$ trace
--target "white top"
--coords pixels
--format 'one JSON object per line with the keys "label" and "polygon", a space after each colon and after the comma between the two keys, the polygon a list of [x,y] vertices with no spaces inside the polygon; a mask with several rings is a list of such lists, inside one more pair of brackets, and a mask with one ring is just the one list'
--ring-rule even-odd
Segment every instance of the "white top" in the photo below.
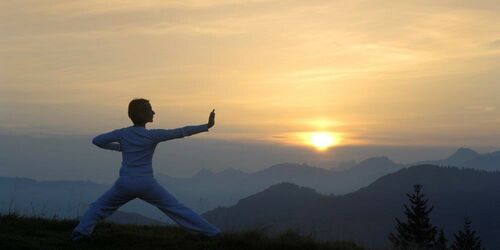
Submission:
{"label": "white top", "polygon": [[96,136],[91,142],[100,148],[122,152],[122,162],[120,170],[120,175],[153,175],[152,163],[152,159],[156,145],[160,142],[192,135],[198,133],[208,131],[208,124],[189,126],[173,129],[148,129],[138,126],[132,126],[113,130],[113,131]]}

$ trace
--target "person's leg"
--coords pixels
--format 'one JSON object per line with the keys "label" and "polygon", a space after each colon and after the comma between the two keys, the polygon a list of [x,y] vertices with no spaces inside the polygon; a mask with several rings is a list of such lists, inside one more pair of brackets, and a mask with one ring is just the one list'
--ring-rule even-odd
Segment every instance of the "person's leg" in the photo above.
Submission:
{"label": "person's leg", "polygon": [[194,211],[182,204],[159,184],[155,182],[154,186],[146,192],[140,195],[139,198],[157,207],[178,224],[185,229],[205,235],[210,237],[215,236],[221,233],[219,229],[212,225]]}
{"label": "person's leg", "polygon": [[77,232],[83,235],[89,235],[92,233],[95,226],[97,222],[104,219],[109,216],[118,209],[118,208],[133,198],[128,195],[117,187],[116,183],[112,187],[99,198],[91,204],[85,213],[81,218],[79,223],[72,232]]}

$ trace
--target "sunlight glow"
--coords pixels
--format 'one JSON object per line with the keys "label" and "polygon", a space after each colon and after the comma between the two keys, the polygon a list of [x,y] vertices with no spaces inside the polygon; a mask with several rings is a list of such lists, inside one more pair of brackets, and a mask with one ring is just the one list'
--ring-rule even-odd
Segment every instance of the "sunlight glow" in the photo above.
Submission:
{"label": "sunlight glow", "polygon": [[310,134],[309,141],[310,144],[320,151],[324,151],[330,147],[335,146],[339,144],[341,139],[338,135],[328,132],[320,131],[322,132],[314,132]]}

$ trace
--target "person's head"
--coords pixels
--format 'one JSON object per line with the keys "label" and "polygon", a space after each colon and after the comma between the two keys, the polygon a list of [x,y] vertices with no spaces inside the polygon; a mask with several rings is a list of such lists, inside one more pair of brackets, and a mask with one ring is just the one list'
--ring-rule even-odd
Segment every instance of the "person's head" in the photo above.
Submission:
{"label": "person's head", "polygon": [[155,113],[152,109],[151,105],[147,99],[139,98],[137,98],[130,101],[128,108],[128,115],[134,124],[135,125],[144,125],[148,122],[153,122],[153,117]]}

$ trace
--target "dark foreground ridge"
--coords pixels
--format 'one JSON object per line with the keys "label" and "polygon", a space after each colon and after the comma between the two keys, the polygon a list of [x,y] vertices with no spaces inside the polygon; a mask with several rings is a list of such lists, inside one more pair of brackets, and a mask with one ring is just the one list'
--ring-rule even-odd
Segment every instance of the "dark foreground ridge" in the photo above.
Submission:
{"label": "dark foreground ridge", "polygon": [[71,231],[78,221],[72,220],[61,220],[38,218],[27,218],[14,215],[0,215],[0,249],[172,249],[184,250],[196,249],[213,250],[256,249],[306,249],[310,250],[317,249],[345,250],[356,249],[362,249],[351,242],[345,241],[328,242],[324,243],[317,242],[312,239],[290,231],[271,238],[267,237],[263,232],[253,231],[248,231],[240,233],[225,233],[222,237],[215,239],[203,239],[174,226],[149,226],[123,225],[108,223],[99,223],[91,238],[79,243],[74,243],[69,240]]}

